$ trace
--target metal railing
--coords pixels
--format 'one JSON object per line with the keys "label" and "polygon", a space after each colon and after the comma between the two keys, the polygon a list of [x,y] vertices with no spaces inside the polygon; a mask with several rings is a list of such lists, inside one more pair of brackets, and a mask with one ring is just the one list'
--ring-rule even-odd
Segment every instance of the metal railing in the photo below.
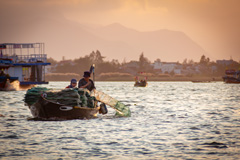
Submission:
{"label": "metal railing", "polygon": [[45,54],[31,54],[27,55],[15,55],[10,57],[8,57],[12,59],[14,63],[32,63],[41,62],[46,63],[47,61],[47,55]]}

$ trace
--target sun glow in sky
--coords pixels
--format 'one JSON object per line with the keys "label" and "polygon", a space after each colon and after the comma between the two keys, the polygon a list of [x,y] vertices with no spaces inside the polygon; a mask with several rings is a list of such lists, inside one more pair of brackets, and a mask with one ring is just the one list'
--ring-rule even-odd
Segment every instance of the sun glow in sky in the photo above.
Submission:
{"label": "sun glow in sky", "polygon": [[9,0],[11,1],[0,0],[1,4],[0,9],[0,17],[3,24],[10,25],[16,21],[20,21],[20,19],[28,19],[43,15],[56,18],[63,16],[68,19],[82,24],[101,25],[105,26],[117,22],[129,28],[135,29],[139,31],[151,31],[155,30],[166,29],[183,32],[190,37],[207,51],[211,59],[228,59],[231,57],[236,60],[240,60],[240,29],[240,8],[239,10],[240,0],[40,0]]}

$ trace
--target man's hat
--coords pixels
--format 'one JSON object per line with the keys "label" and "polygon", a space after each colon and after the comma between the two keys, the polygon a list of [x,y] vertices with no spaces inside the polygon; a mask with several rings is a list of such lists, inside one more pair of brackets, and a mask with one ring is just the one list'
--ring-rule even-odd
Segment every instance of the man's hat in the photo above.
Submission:
{"label": "man's hat", "polygon": [[90,72],[89,71],[85,71],[83,77],[90,77]]}

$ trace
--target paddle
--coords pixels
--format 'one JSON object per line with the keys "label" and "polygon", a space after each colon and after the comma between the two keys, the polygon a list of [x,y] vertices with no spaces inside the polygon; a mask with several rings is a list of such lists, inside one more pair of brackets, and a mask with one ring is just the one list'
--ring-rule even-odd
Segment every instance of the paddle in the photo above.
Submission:
{"label": "paddle", "polygon": [[91,75],[92,72],[93,74],[93,83],[95,80],[95,64],[92,64],[89,71]]}

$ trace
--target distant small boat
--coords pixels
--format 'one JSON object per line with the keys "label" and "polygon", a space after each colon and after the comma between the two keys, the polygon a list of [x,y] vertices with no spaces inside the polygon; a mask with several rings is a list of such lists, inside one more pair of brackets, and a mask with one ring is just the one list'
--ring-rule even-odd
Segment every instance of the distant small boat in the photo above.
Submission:
{"label": "distant small boat", "polygon": [[204,81],[196,80],[191,82],[196,83],[210,83],[214,81]]}
{"label": "distant small boat", "polygon": [[139,81],[135,81],[135,82],[134,86],[137,87],[146,87],[148,84],[146,80],[143,80]]}
{"label": "distant small boat", "polygon": [[224,82],[227,83],[240,83],[240,70],[237,71],[233,70],[226,70],[225,73],[226,75],[222,77]]}
{"label": "distant small boat", "polygon": [[[146,75],[144,80],[143,77],[141,78],[138,77],[137,75],[135,78],[135,82],[134,87],[146,87],[148,85],[147,81],[147,77]],[[139,76],[144,76],[142,75],[145,73],[142,72],[141,71]],[[142,79],[140,80],[138,79]]]}

